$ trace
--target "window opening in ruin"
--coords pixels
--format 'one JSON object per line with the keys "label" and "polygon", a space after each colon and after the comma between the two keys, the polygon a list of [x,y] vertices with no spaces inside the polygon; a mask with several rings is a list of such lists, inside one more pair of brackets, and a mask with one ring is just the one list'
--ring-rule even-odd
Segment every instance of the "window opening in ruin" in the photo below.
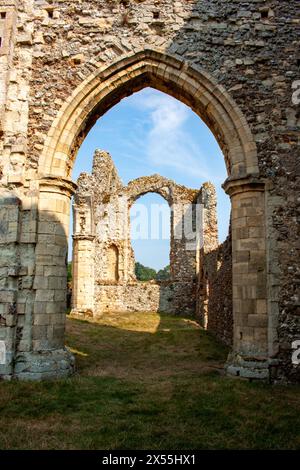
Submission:
{"label": "window opening in ruin", "polygon": [[135,257],[135,272],[137,279],[141,281],[152,280],[164,280],[169,278],[170,266],[170,225],[171,213],[169,205],[163,197],[155,193],[148,193],[137,199],[131,208],[130,214],[131,226],[131,244]]}
{"label": "window opening in ruin", "polygon": [[108,248],[107,253],[107,278],[108,280],[117,282],[119,279],[119,251],[117,246],[113,244]]}
{"label": "window opening in ruin", "polygon": [[197,204],[195,203],[193,204],[192,205],[192,230],[195,232],[197,228]]}

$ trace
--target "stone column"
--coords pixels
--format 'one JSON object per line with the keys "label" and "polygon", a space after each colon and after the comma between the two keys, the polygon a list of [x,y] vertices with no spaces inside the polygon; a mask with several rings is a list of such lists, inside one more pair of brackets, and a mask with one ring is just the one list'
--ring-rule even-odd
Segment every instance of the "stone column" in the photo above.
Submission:
{"label": "stone column", "polygon": [[228,179],[224,184],[224,189],[231,198],[232,206],[232,242],[233,298],[234,340],[233,350],[228,359],[227,372],[233,375],[252,378],[267,378],[269,374],[268,369],[269,365],[268,356],[268,314],[267,310],[266,237],[265,194],[265,185],[262,180],[252,177],[232,180]]}
{"label": "stone column", "polygon": [[73,222],[74,226],[73,233],[73,248],[72,271],[72,314],[86,316],[93,316],[94,308],[94,303],[95,277],[94,273],[95,253],[94,243],[95,239],[93,222],[92,199],[91,195],[79,195],[73,207]]}
{"label": "stone column", "polygon": [[83,316],[93,316],[94,310],[94,241],[95,237],[87,235],[73,235],[73,248],[72,271],[72,314]]}
{"label": "stone column", "polygon": [[21,202],[19,198],[5,190],[0,190],[0,377],[4,379],[11,379],[13,375],[17,337],[17,331],[18,283],[20,267],[20,260],[18,246],[19,242],[20,210]]}
{"label": "stone column", "polygon": [[15,367],[15,376],[21,379],[38,380],[42,379],[63,377],[72,373],[74,366],[74,358],[64,345],[65,335],[67,281],[67,259],[70,203],[70,199],[75,189],[75,185],[72,181],[53,177],[40,180],[39,185],[38,218],[37,241],[35,252],[36,269],[34,279],[33,288],[35,296],[32,319],[32,345],[30,351],[19,353]]}
{"label": "stone column", "polygon": [[198,259],[197,282],[196,309],[196,314],[204,328],[208,330],[209,318],[209,278],[214,279],[217,262],[218,234],[217,207],[217,202],[216,189],[212,183],[207,182],[203,184],[202,188],[197,200],[198,204],[202,204],[202,214],[199,252],[197,253]]}
{"label": "stone column", "polygon": [[204,255],[218,248],[218,232],[217,209],[217,202],[216,189],[212,183],[204,183],[201,189],[201,202],[203,205],[203,217],[202,221],[203,227],[203,251]]}

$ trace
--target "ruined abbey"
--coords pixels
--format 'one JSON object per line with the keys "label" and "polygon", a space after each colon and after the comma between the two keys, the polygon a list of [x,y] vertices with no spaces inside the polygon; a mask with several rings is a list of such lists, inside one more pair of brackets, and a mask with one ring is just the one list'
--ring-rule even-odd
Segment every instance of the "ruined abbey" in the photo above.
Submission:
{"label": "ruined abbey", "polygon": [[[80,175],[75,196],[74,212],[73,281],[72,310],[74,314],[95,317],[109,311],[118,312],[132,311],[149,312],[160,311],[169,313],[194,315],[196,310],[196,287],[201,261],[202,240],[205,231],[209,237],[210,246],[218,247],[215,191],[213,186],[207,182],[199,191],[186,188],[158,175],[147,177],[141,177],[124,186],[120,180],[110,155],[106,152],[96,151],[93,163],[93,170],[91,175],[84,173]],[[139,197],[150,192],[155,192],[161,195],[169,204],[171,211],[171,220],[170,279],[163,282],[138,282],[135,273],[135,262],[130,233],[130,208]],[[193,207],[201,207],[205,205],[199,217],[199,228],[197,232],[192,230],[192,215]],[[181,230],[185,222],[191,221],[190,227],[186,226],[186,231]]]}
{"label": "ruined abbey", "polygon": [[[299,192],[300,168],[299,163],[300,99],[299,0],[178,0],[50,0],[0,0],[0,375],[2,379],[38,380],[68,376],[74,369],[74,358],[64,343],[67,284],[67,257],[71,200],[74,194],[74,278],[72,308],[75,314],[93,316],[109,310],[146,309],[195,315],[201,324],[231,347],[225,371],[235,376],[287,382],[299,382],[300,369],[297,352],[300,340]],[[189,106],[209,127],[222,149],[228,176],[222,187],[231,199],[231,224],[229,237],[222,245],[218,244],[215,189],[209,182],[192,190],[157,175],[139,178],[124,186],[120,180],[109,154],[96,151],[92,174],[81,174],[77,184],[72,179],[72,170],[79,147],[96,121],[123,98],[146,87],[152,87],[169,94]],[[138,283],[134,275],[134,262],[129,234],[129,220],[114,234],[107,214],[112,209],[117,216],[126,215],[134,202],[146,192],[157,192],[165,198],[171,208],[171,276],[166,283]],[[175,209],[183,205],[192,210],[197,201],[203,205],[203,217],[200,232],[195,237],[193,249],[187,249],[187,240],[175,236],[183,214]]]}

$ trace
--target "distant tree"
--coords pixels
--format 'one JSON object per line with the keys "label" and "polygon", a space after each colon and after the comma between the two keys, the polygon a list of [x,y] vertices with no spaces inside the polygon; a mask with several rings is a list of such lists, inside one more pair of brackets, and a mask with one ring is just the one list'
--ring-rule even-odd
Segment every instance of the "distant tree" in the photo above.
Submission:
{"label": "distant tree", "polygon": [[156,277],[157,280],[160,281],[166,280],[170,279],[170,265],[167,265],[166,267],[158,271]]}
{"label": "distant tree", "polygon": [[67,281],[70,282],[72,281],[72,262],[68,262],[67,271]]}
{"label": "distant tree", "polygon": [[141,263],[137,262],[136,261],[135,268],[135,274],[138,280],[142,281],[146,281],[155,280],[157,274],[155,270],[151,268],[143,266]]}

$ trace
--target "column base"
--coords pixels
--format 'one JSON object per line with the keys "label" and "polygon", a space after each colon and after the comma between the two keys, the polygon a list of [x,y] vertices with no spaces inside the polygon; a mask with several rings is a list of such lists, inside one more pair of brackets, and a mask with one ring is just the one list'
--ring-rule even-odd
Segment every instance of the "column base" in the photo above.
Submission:
{"label": "column base", "polygon": [[225,368],[226,374],[232,376],[250,379],[270,380],[270,364],[269,360],[265,358],[245,357],[242,356],[238,353],[233,353],[235,352],[229,354]]}
{"label": "column base", "polygon": [[13,379],[22,380],[35,381],[57,379],[66,378],[75,372],[75,358],[67,348],[62,349],[38,352],[27,352],[19,354],[17,357],[14,369]]}
{"label": "column base", "polygon": [[75,309],[73,308],[70,313],[70,316],[82,318],[92,318],[94,317],[94,313],[92,309]]}
{"label": "column base", "polygon": [[0,364],[0,380],[11,380],[13,376],[14,358],[14,353],[10,352],[6,352],[6,360],[5,364]]}

